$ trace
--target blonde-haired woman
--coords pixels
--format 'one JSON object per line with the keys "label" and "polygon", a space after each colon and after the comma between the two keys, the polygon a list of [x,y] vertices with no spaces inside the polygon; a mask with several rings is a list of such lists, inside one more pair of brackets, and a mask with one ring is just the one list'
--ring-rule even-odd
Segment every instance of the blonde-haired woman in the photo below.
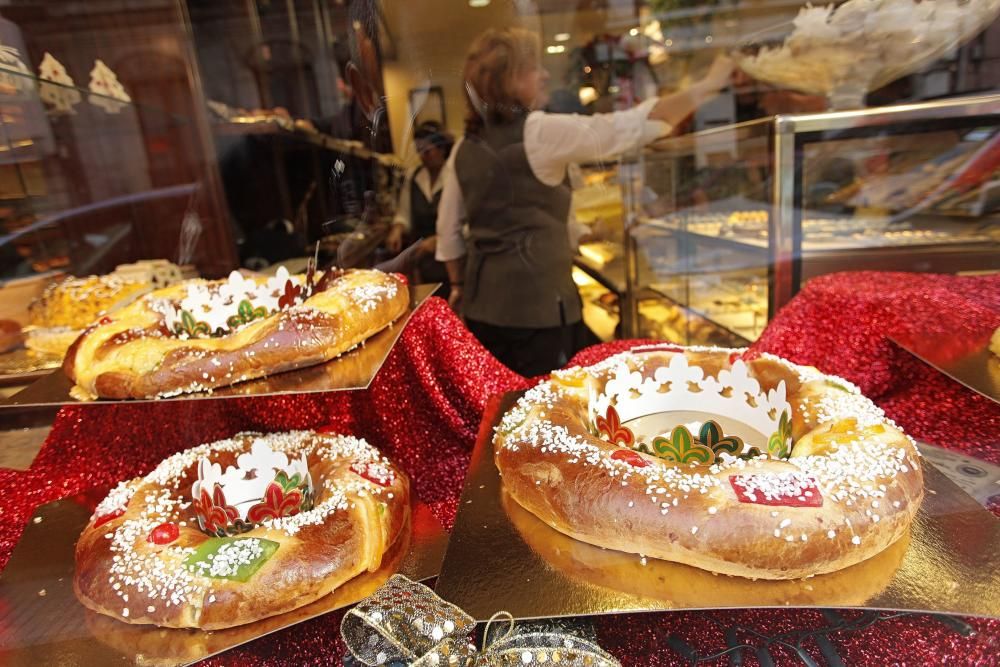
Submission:
{"label": "blonde-haired woman", "polygon": [[[681,92],[647,101],[627,111],[589,116],[544,113],[536,110],[544,104],[548,73],[541,65],[540,42],[536,33],[516,28],[487,30],[474,41],[466,59],[464,74],[468,107],[465,136],[453,152],[447,167],[437,223],[438,240],[436,258],[447,263],[452,286],[451,303],[459,303],[469,328],[500,361],[525,376],[541,375],[564,364],[576,350],[581,325],[581,301],[571,277],[573,253],[568,234],[571,193],[566,172],[571,164],[611,158],[662,136],[728,83],[733,63],[724,57],[716,60],[705,78]],[[468,225],[468,239],[462,233],[463,221]]]}

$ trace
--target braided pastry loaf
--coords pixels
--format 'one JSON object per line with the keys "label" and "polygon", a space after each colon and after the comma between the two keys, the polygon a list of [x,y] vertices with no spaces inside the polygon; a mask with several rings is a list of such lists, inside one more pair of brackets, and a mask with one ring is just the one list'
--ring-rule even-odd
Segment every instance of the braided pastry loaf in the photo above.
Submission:
{"label": "braided pastry loaf", "polygon": [[152,398],[215,388],[328,361],[348,351],[393,322],[405,312],[410,301],[404,282],[391,275],[373,270],[329,271],[313,284],[311,276],[289,275],[282,267],[274,278],[245,278],[235,271],[226,281],[191,281],[154,291],[124,309],[89,326],[72,345],[62,365],[81,398]]}

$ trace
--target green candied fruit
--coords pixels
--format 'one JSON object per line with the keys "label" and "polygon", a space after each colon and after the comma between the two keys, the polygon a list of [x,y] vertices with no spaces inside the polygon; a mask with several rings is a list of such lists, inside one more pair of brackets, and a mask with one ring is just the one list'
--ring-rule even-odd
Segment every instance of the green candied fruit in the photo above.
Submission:
{"label": "green candied fruit", "polygon": [[850,393],[849,389],[841,384],[828,379],[823,382],[829,386],[847,393]]}
{"label": "green candied fruit", "polygon": [[190,572],[201,576],[245,582],[249,580],[278,549],[280,543],[260,538],[228,538],[212,537],[202,544],[183,563]]}

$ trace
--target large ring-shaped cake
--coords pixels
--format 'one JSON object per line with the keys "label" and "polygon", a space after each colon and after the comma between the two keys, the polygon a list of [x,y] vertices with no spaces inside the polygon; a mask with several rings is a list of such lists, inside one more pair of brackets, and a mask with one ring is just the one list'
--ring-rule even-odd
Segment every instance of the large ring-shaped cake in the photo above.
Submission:
{"label": "large ring-shaped cake", "polygon": [[520,505],[560,532],[593,545],[683,563],[719,573],[765,579],[793,579],[839,570],[874,556],[905,535],[924,494],[919,454],[911,440],[850,382],[765,354],[751,358],[744,350],[651,346],[620,354],[593,366],[554,373],[551,379],[528,391],[504,417],[495,434],[495,461],[508,494]]}
{"label": "large ring-shaped cake", "polygon": [[166,459],[147,476],[122,483],[101,502],[77,543],[74,587],[78,598],[88,608],[129,623],[212,630],[240,625],[300,607],[324,596],[361,573],[378,570],[384,554],[402,533],[409,516],[409,484],[404,474],[365,441],[346,436],[308,432],[289,432],[264,435],[249,433],[187,450]]}

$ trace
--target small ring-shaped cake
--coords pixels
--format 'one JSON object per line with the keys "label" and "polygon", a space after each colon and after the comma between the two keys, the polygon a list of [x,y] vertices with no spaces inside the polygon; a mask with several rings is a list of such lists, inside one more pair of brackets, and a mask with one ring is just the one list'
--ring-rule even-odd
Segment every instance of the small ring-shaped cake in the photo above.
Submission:
{"label": "small ring-shaped cake", "polygon": [[409,484],[405,475],[364,440],[340,435],[301,431],[263,435],[248,433],[183,451],[164,460],[148,476],[121,483],[100,503],[77,543],[74,586],[78,599],[90,609],[129,623],[211,630],[241,625],[300,607],[326,595],[359,574],[378,569],[387,550],[401,536],[409,518]]}
{"label": "small ring-shaped cake", "polygon": [[874,556],[904,536],[923,498],[922,470],[915,444],[850,382],[765,354],[751,357],[745,350],[651,346],[620,354],[593,366],[554,373],[551,379],[528,391],[502,419],[494,438],[495,461],[507,492],[519,504],[558,531],[593,545],[696,566],[713,572],[762,579],[792,579],[836,571]]}

